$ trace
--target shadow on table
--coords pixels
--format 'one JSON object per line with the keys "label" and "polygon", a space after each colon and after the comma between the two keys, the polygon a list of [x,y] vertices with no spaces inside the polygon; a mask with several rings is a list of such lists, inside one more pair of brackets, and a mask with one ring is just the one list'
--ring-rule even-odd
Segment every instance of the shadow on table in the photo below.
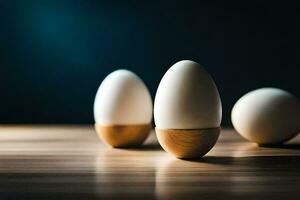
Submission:
{"label": "shadow on table", "polygon": [[158,151],[163,150],[161,146],[158,144],[153,143],[149,144],[144,144],[138,147],[128,148],[126,148],[126,150],[130,150],[141,151]]}
{"label": "shadow on table", "polygon": [[161,146],[157,144],[146,144],[144,145],[139,146],[127,147],[123,147],[125,148],[119,147],[115,149],[118,149],[128,151],[159,151],[163,150]]}
{"label": "shadow on table", "polygon": [[300,150],[300,144],[290,143],[292,144],[287,143],[285,144],[275,144],[271,145],[273,144],[269,145],[260,145],[260,147],[265,148],[269,148],[284,149],[291,149]]}
{"label": "shadow on table", "polygon": [[279,156],[258,156],[238,157],[234,157],[214,156],[207,156],[203,158],[196,160],[188,160],[191,162],[195,162],[206,163],[222,165],[233,165],[238,166],[242,165],[266,167],[275,165],[278,167],[282,167],[284,166],[289,167],[293,167],[294,165],[300,167],[300,155],[287,156],[283,155],[285,156],[277,155]]}

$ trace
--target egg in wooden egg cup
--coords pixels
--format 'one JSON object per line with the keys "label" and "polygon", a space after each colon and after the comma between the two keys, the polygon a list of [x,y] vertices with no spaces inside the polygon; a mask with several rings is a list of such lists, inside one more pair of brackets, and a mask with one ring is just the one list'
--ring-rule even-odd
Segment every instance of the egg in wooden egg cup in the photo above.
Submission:
{"label": "egg in wooden egg cup", "polygon": [[156,134],[159,142],[163,149],[168,152],[172,154],[176,157],[185,159],[200,158],[210,151],[216,143],[219,137],[221,128],[197,129],[188,129],[184,130],[176,129],[162,129],[156,128]]}
{"label": "egg in wooden egg cup", "polygon": [[138,146],[142,144],[145,141],[149,134],[151,129],[151,124],[131,125],[103,125],[95,124],[95,128],[100,139],[110,146],[117,148],[122,148]]}
{"label": "egg in wooden egg cup", "polygon": [[176,63],[170,67],[163,77],[158,87],[155,98],[154,109],[154,118],[156,126],[156,132],[159,143],[167,152],[179,158],[183,159],[202,158],[216,143],[220,133],[220,127],[222,115],[222,109],[220,96],[216,86],[213,80],[207,71],[199,64],[193,61],[188,60],[184,60]]}
{"label": "egg in wooden egg cup", "polygon": [[141,145],[145,140],[149,134],[151,126],[153,108],[151,96],[146,86],[143,82],[137,75],[130,71],[122,69],[123,70],[117,70],[108,75],[102,82],[98,90],[95,98],[94,109],[95,128],[98,135],[101,140],[112,147],[121,148],[131,147]]}

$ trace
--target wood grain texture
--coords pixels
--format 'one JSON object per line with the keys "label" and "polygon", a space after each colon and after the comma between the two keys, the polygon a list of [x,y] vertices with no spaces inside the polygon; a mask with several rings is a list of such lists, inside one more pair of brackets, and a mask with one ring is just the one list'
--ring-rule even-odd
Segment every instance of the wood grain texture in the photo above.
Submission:
{"label": "wood grain texture", "polygon": [[151,129],[151,124],[135,125],[115,125],[105,126],[97,124],[96,123],[95,128],[97,133],[100,139],[104,142],[112,146],[112,147],[121,148],[125,148],[135,146],[139,146],[145,141],[149,134]]}
{"label": "wood grain texture", "polygon": [[157,138],[160,144],[163,148],[166,151],[178,158],[187,159],[196,158],[200,158],[204,156],[216,143],[220,133],[220,128],[202,129],[178,130],[180,129],[160,129],[156,128],[155,130]]}
{"label": "wood grain texture", "polygon": [[202,159],[191,161],[176,159],[161,149],[153,133],[149,137],[144,145],[139,149],[115,149],[103,144],[98,138],[93,126],[0,126],[0,199],[7,199],[103,199],[251,199],[299,199],[300,183],[300,136],[286,144],[272,147],[260,147],[243,139],[232,130],[222,130],[219,140],[213,149]]}

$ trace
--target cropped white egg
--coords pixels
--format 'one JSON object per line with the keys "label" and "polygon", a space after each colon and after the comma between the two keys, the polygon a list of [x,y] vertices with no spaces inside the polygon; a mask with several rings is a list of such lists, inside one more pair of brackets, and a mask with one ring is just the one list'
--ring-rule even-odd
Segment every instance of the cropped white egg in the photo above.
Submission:
{"label": "cropped white egg", "polygon": [[220,126],[222,114],[222,110],[220,97],[214,81],[201,65],[193,61],[187,60],[183,60],[175,64],[166,72],[161,81],[157,90],[154,106],[154,116],[156,127],[160,129],[200,129],[215,128]]}
{"label": "cropped white egg", "polygon": [[241,134],[245,138],[253,142],[261,144],[267,144],[280,143],[290,139],[298,134],[300,130],[300,102],[293,95],[283,90],[275,88],[262,88],[250,92],[241,97],[234,106],[232,110],[231,117],[232,123],[237,132]]}
{"label": "cropped white egg", "polygon": [[103,81],[100,86],[97,92],[94,104],[94,117],[96,124],[105,125],[129,125],[150,124],[152,119],[152,100],[149,92],[147,88],[141,79],[136,75],[134,73],[127,70],[117,70],[108,75]]}

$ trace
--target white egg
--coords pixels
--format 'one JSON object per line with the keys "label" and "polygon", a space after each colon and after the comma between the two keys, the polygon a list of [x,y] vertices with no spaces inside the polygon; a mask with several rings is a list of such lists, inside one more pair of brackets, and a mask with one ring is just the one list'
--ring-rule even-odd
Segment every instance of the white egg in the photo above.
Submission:
{"label": "white egg", "polygon": [[127,70],[117,70],[108,75],[103,81],[100,86],[97,92],[94,104],[94,117],[96,124],[105,125],[131,125],[146,124],[150,124],[152,119],[152,100],[149,92],[142,80],[136,75],[134,73]]}
{"label": "white egg", "polygon": [[300,102],[293,95],[283,90],[275,88],[262,88],[250,92],[241,97],[234,106],[232,110],[231,117],[232,123],[237,132],[241,134],[245,138],[253,142],[261,144],[271,144],[284,142],[290,139],[299,133],[300,129]]}
{"label": "white egg", "polygon": [[222,113],[221,102],[219,94],[214,81],[201,65],[195,62],[187,60],[183,60],[173,65],[165,74],[160,83],[156,94],[154,106],[154,116],[156,127],[162,129],[194,129],[215,128],[220,126]]}

